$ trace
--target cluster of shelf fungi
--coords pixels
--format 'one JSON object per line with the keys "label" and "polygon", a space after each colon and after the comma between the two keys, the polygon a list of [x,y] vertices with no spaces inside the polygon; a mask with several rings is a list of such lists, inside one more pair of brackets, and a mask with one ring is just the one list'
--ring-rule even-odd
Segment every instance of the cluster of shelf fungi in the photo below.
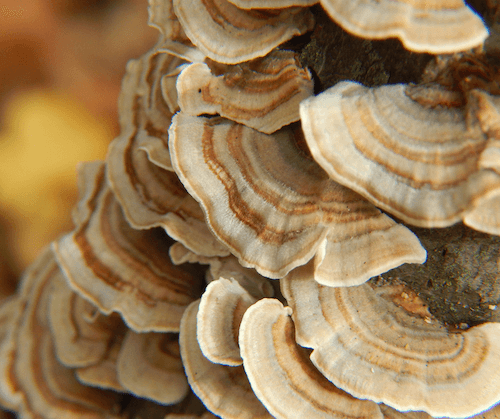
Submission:
{"label": "cluster of shelf fungi", "polygon": [[[110,146],[106,161],[83,163],[78,167],[80,199],[73,213],[74,230],[53,243],[23,276],[17,293],[0,304],[0,405],[23,418],[240,418],[497,418],[500,411],[500,321],[495,312],[500,297],[497,268],[500,227],[500,81],[495,43],[495,2],[488,2],[489,24],[461,0],[427,1],[275,0],[149,0],[150,24],[161,32],[156,46],[145,55],[128,63],[119,103],[121,133]],[[428,253],[417,236],[424,229],[438,235],[458,224],[461,229],[477,231],[493,264],[470,283],[491,312],[479,319],[451,324],[430,310],[417,292],[398,279],[397,269],[407,269],[401,278],[427,261]],[[369,85],[343,80],[326,89],[317,70],[302,63],[324,15],[353,35],[373,40],[396,37],[413,56],[429,54],[420,83]]]}

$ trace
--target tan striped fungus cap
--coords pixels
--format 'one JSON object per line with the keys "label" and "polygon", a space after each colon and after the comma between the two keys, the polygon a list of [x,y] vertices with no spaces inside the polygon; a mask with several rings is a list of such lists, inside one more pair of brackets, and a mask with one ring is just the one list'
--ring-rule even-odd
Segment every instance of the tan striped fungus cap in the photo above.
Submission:
{"label": "tan striped fungus cap", "polygon": [[244,370],[242,366],[230,366],[212,363],[202,354],[197,338],[197,317],[199,301],[194,301],[186,310],[182,319],[179,340],[184,368],[191,388],[207,408],[216,415],[228,419],[272,419],[272,417],[253,392]]}
{"label": "tan striped fungus cap", "polygon": [[[236,279],[220,277],[209,284],[201,298],[197,318],[197,338],[202,352],[207,359],[214,363],[233,366],[241,365],[242,361],[238,344],[238,335],[239,325],[246,310],[257,301],[257,298],[251,295]],[[266,296],[261,294],[261,298]]]}
{"label": "tan striped fungus cap", "polygon": [[391,37],[398,37],[408,50],[438,54],[462,51],[482,44],[488,35],[485,25],[477,14],[467,6],[463,0],[435,0],[431,2],[426,0],[383,0],[375,2],[368,0],[364,0],[353,2],[349,0],[320,0],[321,5],[334,20],[346,30],[360,37],[374,39],[383,39]]}
{"label": "tan striped fungus cap", "polygon": [[219,240],[227,245],[243,266],[255,268],[260,274],[272,278],[279,278],[313,258],[316,266],[315,279],[321,283],[344,286],[361,283],[373,276],[405,263],[423,263],[427,255],[414,234],[389,218],[357,194],[331,180],[308,154],[299,126],[285,128],[271,135],[267,135],[247,127],[219,117],[211,118],[186,116],[181,112],[174,117],[170,132],[169,145],[174,168],[188,191],[203,207],[210,227]]}
{"label": "tan striped fungus cap", "polygon": [[116,335],[123,335],[126,328],[118,314],[113,312],[109,317],[100,312],[97,307],[73,291],[61,274],[53,279],[54,287],[48,303],[49,314],[48,318],[57,356],[61,363],[68,367],[77,368],[93,365],[102,360],[105,355],[112,340],[116,340]]}
{"label": "tan striped fungus cap", "polygon": [[214,62],[207,64],[191,64],[182,71],[177,80],[178,99],[181,110],[188,115],[217,114],[265,133],[273,133],[283,126],[300,120],[299,103],[313,93],[313,83],[309,71],[300,67],[294,53],[290,51],[274,50],[264,58],[253,60],[249,62],[233,66],[221,65]]}
{"label": "tan striped fungus cap", "polygon": [[244,368],[255,393],[276,419],[303,419],[362,418],[379,419],[383,417],[377,404],[370,401],[356,399],[333,385],[311,363],[308,350],[295,344],[295,336],[290,307],[284,307],[277,299],[263,299],[250,307],[246,312],[241,323],[239,339]]}
{"label": "tan striped fungus cap", "polygon": [[[122,141],[144,150],[148,155],[152,162],[165,169],[171,169],[167,148],[168,130],[173,113],[177,110],[177,97],[173,88],[179,69],[186,61],[167,53],[160,53],[157,45],[140,58],[128,62],[118,103],[120,118],[120,133],[117,141]],[[165,77],[170,75],[173,80],[170,84],[170,88],[166,92],[161,80]]]}
{"label": "tan striped fungus cap", "polygon": [[167,52],[191,62],[201,62],[205,59],[205,55],[193,45],[185,33],[173,10],[172,0],[148,0],[149,26],[154,27],[160,31],[162,35],[158,43],[157,48],[163,52]]}
{"label": "tan striped fungus cap", "polygon": [[129,392],[139,397],[149,399],[161,404],[170,405],[180,402],[188,395],[189,388],[181,360],[177,334],[165,333],[139,333],[129,330],[126,335],[117,359],[117,374],[119,382]]}
{"label": "tan striped fungus cap", "polygon": [[228,255],[229,251],[211,234],[205,222],[203,213],[197,202],[186,192],[176,175],[172,171],[167,139],[172,115],[177,108],[177,97],[175,85],[180,66],[184,61],[166,53],[159,53],[153,50],[140,59],[130,61],[124,78],[121,95],[119,100],[121,133],[110,145],[107,158],[107,167],[109,182],[117,199],[122,207],[127,220],[132,227],[138,229],[149,229],[153,227],[161,227],[173,238],[197,253],[209,256],[219,256]]}
{"label": "tan striped fungus cap", "polygon": [[57,358],[49,325],[49,304],[54,288],[66,283],[50,249],[45,250],[21,279],[21,289],[18,297],[21,305],[12,325],[8,341],[2,343],[0,350],[1,355],[0,374],[1,388],[7,388],[10,394],[0,391],[2,399],[7,396],[7,406],[12,405],[21,418],[41,417],[51,419],[78,417],[82,419],[120,419],[119,406],[121,396],[117,393],[83,385],[75,376],[75,370],[62,365]]}
{"label": "tan striped fungus cap", "polygon": [[249,11],[238,8],[226,0],[173,0],[174,11],[188,37],[206,56],[215,61],[227,64],[236,64],[266,55],[276,47],[296,35],[300,35],[311,29],[314,24],[314,19],[309,10],[300,7],[270,10]]}
{"label": "tan striped fungus cap", "polygon": [[119,355],[122,345],[124,334],[115,334],[103,357],[95,364],[84,367],[75,368],[75,374],[79,381],[84,384],[89,386],[112,390],[123,393],[127,392],[118,379],[117,366],[118,355]]}
{"label": "tan striped fungus cap", "polygon": [[173,242],[162,229],[135,230],[130,227],[124,217],[121,208],[107,184],[104,166],[100,161],[80,166],[80,176],[84,176],[92,192],[83,194],[84,202],[80,201],[78,208],[87,216],[76,216],[80,222],[74,231],[53,244],[58,261],[71,287],[107,314],[115,311],[121,314],[128,326],[137,331],[155,331],[178,332],[180,320],[185,307],[200,295],[203,282],[202,275],[188,266],[179,267],[173,264],[167,256],[169,248]]}
{"label": "tan striped fungus cap", "polygon": [[458,107],[446,106],[448,102],[439,100],[443,92],[442,88],[430,86],[423,96],[419,90],[415,100],[410,97],[415,92],[414,88],[402,84],[368,88],[353,82],[342,82],[317,96],[305,100],[301,105],[301,119],[306,140],[315,160],[327,171],[331,178],[356,191],[384,210],[411,224],[427,228],[449,226],[467,217],[468,213],[484,204],[492,197],[500,193],[500,175],[485,162],[491,162],[498,153],[497,141],[491,141],[476,117],[467,105]]}
{"label": "tan striped fungus cap", "polygon": [[322,286],[313,281],[313,266],[307,265],[297,269],[281,280],[282,290],[293,311],[293,317],[296,328],[296,339],[299,344],[313,349],[311,360],[324,376],[337,386],[357,397],[384,403],[399,410],[424,411],[433,416],[467,417],[484,411],[500,401],[500,323],[487,323],[462,331],[450,331],[435,320],[418,316],[381,295],[368,284],[352,287],[334,288]]}

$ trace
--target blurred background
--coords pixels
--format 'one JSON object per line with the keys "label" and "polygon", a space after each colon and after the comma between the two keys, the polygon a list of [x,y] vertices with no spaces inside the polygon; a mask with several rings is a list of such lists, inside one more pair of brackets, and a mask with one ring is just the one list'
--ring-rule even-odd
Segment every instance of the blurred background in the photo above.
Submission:
{"label": "blurred background", "polygon": [[0,283],[4,284],[0,292],[0,299],[13,291],[19,275],[34,259],[42,247],[72,227],[71,210],[77,199],[75,167],[78,162],[105,158],[108,143],[118,134],[117,102],[121,81],[128,60],[139,56],[152,47],[158,36],[158,31],[147,26],[147,0],[0,0]]}

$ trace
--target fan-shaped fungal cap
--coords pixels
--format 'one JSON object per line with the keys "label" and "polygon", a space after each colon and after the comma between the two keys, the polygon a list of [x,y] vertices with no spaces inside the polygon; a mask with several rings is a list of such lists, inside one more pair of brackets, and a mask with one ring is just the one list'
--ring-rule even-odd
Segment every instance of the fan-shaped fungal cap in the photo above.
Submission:
{"label": "fan-shaped fungal cap", "polygon": [[159,166],[170,169],[170,165],[167,147],[167,134],[171,118],[176,109],[176,98],[169,92],[169,101],[165,100],[163,92],[162,79],[165,75],[176,74],[179,68],[185,61],[167,53],[161,53],[155,47],[137,60],[130,60],[127,65],[126,73],[123,79],[121,91],[118,104],[119,108],[121,133],[118,138],[131,143],[136,147],[141,147],[148,152],[150,159]]}
{"label": "fan-shaped fungal cap", "polygon": [[184,244],[193,251],[210,256],[229,254],[228,250],[213,237],[205,223],[203,214],[199,206],[184,189],[174,173],[170,172],[171,164],[167,144],[167,131],[170,124],[172,113],[161,97],[167,83],[160,87],[160,79],[166,80],[167,73],[174,71],[182,61],[167,54],[155,54],[150,53],[141,59],[130,62],[124,80],[120,99],[121,133],[110,145],[107,158],[109,181],[129,223],[136,229],[148,229],[154,227],[163,227],[170,236]]}
{"label": "fan-shaped fungal cap", "polygon": [[75,371],[75,375],[81,383],[90,386],[117,391],[123,393],[127,392],[118,379],[117,366],[117,361],[124,337],[124,334],[117,334],[114,337],[102,358],[96,363],[90,366],[77,368]]}
{"label": "fan-shaped fungal cap", "polygon": [[119,199],[127,219],[134,228],[141,229],[156,227],[161,227],[173,238],[195,252],[207,256],[225,256],[230,252],[213,236],[205,222],[203,213],[199,205],[185,190],[175,173],[165,170],[150,162],[146,153],[121,139],[117,139],[111,145],[107,160],[112,186]]}
{"label": "fan-shaped fungal cap", "polygon": [[448,226],[458,221],[484,198],[500,188],[500,176],[493,171],[478,168],[478,161],[486,151],[487,141],[478,123],[468,123],[464,108],[429,107],[413,100],[405,94],[406,85],[392,85],[369,89],[352,82],[342,82],[316,97],[305,100],[301,105],[301,118],[306,139],[314,158],[328,173],[333,179],[356,191],[380,207],[409,223],[423,227],[441,227]]}
{"label": "fan-shaped fungal cap", "polygon": [[488,37],[488,32],[482,20],[461,0],[438,0],[431,2],[424,0],[385,0],[374,2],[363,0],[354,2],[347,0],[320,0],[321,4],[332,18],[346,30],[358,36],[374,39],[382,39],[390,37],[398,37],[409,50],[438,54],[462,51],[479,45]]}
{"label": "fan-shaped fungal cap", "polygon": [[112,186],[129,222],[134,228],[141,229],[156,227],[162,227],[169,235],[197,253],[208,256],[225,256],[230,252],[213,236],[205,222],[203,213],[199,205],[185,190],[175,173],[165,170],[150,162],[145,152],[119,138],[111,144],[107,160]]}
{"label": "fan-shaped fungal cap", "polygon": [[329,419],[358,418],[383,419],[377,403],[364,400],[358,400],[333,385],[314,367],[309,359],[308,351],[296,345],[293,323],[290,317],[292,309],[285,307],[276,299],[263,299],[251,306],[245,313],[241,324],[239,341],[245,370],[255,393],[274,417],[283,419],[320,418]]}
{"label": "fan-shaped fungal cap", "polygon": [[149,15],[149,25],[158,29],[162,33],[163,38],[158,45],[159,50],[173,54],[189,61],[198,62],[202,62],[206,56],[194,46],[184,32],[173,10],[172,0],[148,0],[149,5],[148,9]]}
{"label": "fan-shaped fungal cap", "polygon": [[294,53],[290,51],[281,51],[275,50],[265,57],[234,66],[225,66],[213,64],[212,72],[207,64],[191,64],[183,70],[177,80],[178,99],[181,110],[187,115],[217,114],[265,133],[273,133],[283,126],[299,120],[299,102],[313,94],[313,83],[309,71],[299,67]]}
{"label": "fan-shaped fungal cap", "polygon": [[242,366],[233,367],[212,363],[203,356],[198,343],[196,333],[196,323],[199,301],[194,301],[186,310],[181,322],[181,329],[179,339],[183,364],[191,388],[210,411],[219,416],[229,419],[237,419],[272,418],[271,416],[253,393]]}
{"label": "fan-shaped fungal cap", "polygon": [[97,307],[73,292],[67,284],[65,279],[61,276],[53,279],[53,291],[50,297],[49,306],[49,324],[57,356],[60,362],[68,367],[83,367],[95,364],[101,360],[106,352],[109,344],[114,335],[121,332],[124,328],[121,318],[116,314],[106,316],[99,312]]}
{"label": "fan-shaped fungal cap", "polygon": [[13,332],[15,344],[7,357],[10,366],[5,370],[8,374],[9,385],[21,401],[18,411],[20,418],[41,417],[51,419],[78,417],[83,419],[118,418],[117,410],[119,399],[119,394],[83,386],[75,377],[74,371],[65,367],[57,361],[48,324],[48,310],[49,299],[54,287],[53,279],[62,275],[50,251],[46,252],[37,261],[32,269],[23,279],[22,289],[20,297],[23,303],[21,316]]}
{"label": "fan-shaped fungal cap", "polygon": [[[161,229],[143,230],[134,230],[126,222],[120,207],[106,183],[103,166],[95,178],[86,180],[95,186],[92,194],[88,194],[86,203],[80,203],[80,208],[88,207],[91,215],[72,232],[53,244],[58,260],[72,288],[94,304],[104,313],[119,312],[129,327],[139,331],[178,331],[180,319],[185,308],[200,292],[202,278],[187,266],[179,267],[172,264],[166,255],[172,242]],[[81,174],[85,175],[84,165]]]}
{"label": "fan-shaped fungal cap", "polygon": [[250,12],[238,8],[226,0],[173,0],[174,11],[189,39],[204,53],[211,59],[221,63],[230,64],[235,64],[263,56],[279,45],[296,35],[300,35],[311,29],[314,24],[313,16],[307,9],[299,8],[288,8],[280,10],[263,10]]}
{"label": "fan-shaped fungal cap", "polygon": [[201,299],[197,317],[197,338],[203,355],[213,363],[235,366],[242,364],[238,342],[238,335],[239,325],[245,311],[258,300],[253,297],[235,280],[221,277],[208,285]]}
{"label": "fan-shaped fungal cap", "polygon": [[422,263],[425,259],[425,252],[414,235],[404,227],[399,226],[358,195],[329,179],[327,175],[306,153],[301,135],[297,129],[285,128],[272,135],[267,135],[249,128],[221,118],[186,117],[182,112],[174,116],[170,134],[170,151],[175,170],[188,190],[203,206],[210,226],[219,239],[227,245],[245,267],[253,267],[264,276],[278,278],[314,257],[317,265],[316,280],[331,285],[351,285],[366,281],[370,277],[406,262]]}
{"label": "fan-shaped fungal cap", "polygon": [[121,348],[117,363],[118,380],[129,391],[137,396],[153,400],[162,404],[174,404],[179,402],[187,395],[189,388],[180,357],[177,335],[165,333],[136,333],[132,331],[128,331]]}
{"label": "fan-shaped fungal cap", "polygon": [[306,265],[295,270],[281,281],[284,294],[292,308],[298,344],[313,348],[311,359],[318,369],[334,384],[357,397],[385,403],[399,410],[421,410],[437,417],[445,416],[462,417],[474,415],[499,402],[500,364],[500,323],[488,323],[455,333],[451,333],[435,321],[430,322],[410,314],[400,307],[380,296],[367,284],[355,287],[337,288],[324,287],[312,281],[312,266]]}

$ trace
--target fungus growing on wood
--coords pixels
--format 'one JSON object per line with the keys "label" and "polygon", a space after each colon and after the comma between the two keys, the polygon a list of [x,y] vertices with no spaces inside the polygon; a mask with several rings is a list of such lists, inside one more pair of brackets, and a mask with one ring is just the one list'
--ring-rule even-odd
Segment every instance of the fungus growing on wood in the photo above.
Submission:
{"label": "fungus growing on wood", "polygon": [[296,35],[300,35],[311,29],[314,24],[314,18],[308,9],[297,7],[273,10],[248,11],[238,8],[226,0],[173,0],[174,11],[189,39],[209,58],[220,63],[229,64],[236,64],[266,55],[274,48]]}
{"label": "fungus growing on wood", "polygon": [[191,388],[209,410],[219,416],[229,419],[249,419],[262,418],[271,419],[272,417],[257,398],[253,392],[242,366],[228,366],[213,363],[203,356],[197,338],[197,316],[199,301],[194,301],[186,310],[182,319],[179,340],[184,368]]}
{"label": "fungus growing on wood", "polygon": [[[495,144],[489,142],[479,122],[463,107],[441,106],[439,99],[433,107],[421,98],[413,99],[407,95],[413,90],[405,85],[389,85],[371,89],[352,82],[342,82],[315,97],[310,98],[301,103],[301,118],[306,140],[314,158],[333,179],[356,191],[381,208],[408,223],[422,227],[445,227],[464,219],[470,211],[481,205],[485,199],[500,192],[500,174],[481,166],[481,159],[496,149]],[[428,98],[437,88],[436,96],[440,97],[442,90],[437,87],[426,93]]]}
{"label": "fungus growing on wood", "polygon": [[186,116],[181,112],[174,117],[170,132],[169,147],[174,168],[190,194],[200,202],[207,216],[207,221],[215,235],[236,255],[243,266],[255,268],[260,274],[272,278],[280,278],[296,267],[314,258],[316,266],[315,279],[327,285],[344,286],[362,283],[371,277],[406,262],[422,263],[427,255],[412,232],[387,217],[357,194],[329,179],[326,173],[307,155],[299,127],[287,127],[270,136],[225,119]]}
{"label": "fungus growing on wood", "polygon": [[23,278],[19,298],[21,303],[20,310],[12,325],[12,330],[9,340],[13,343],[2,347],[2,364],[0,370],[0,379],[3,388],[8,388],[12,398],[8,399],[22,418],[39,417],[50,419],[58,419],[62,417],[74,417],[89,419],[119,418],[118,405],[121,396],[117,393],[89,387],[82,385],[76,378],[73,370],[62,365],[57,359],[48,321],[49,311],[49,301],[56,282],[64,285],[64,280],[50,249],[46,249]]}
{"label": "fungus growing on wood", "polygon": [[53,289],[48,306],[48,320],[57,356],[60,362],[68,367],[77,368],[96,364],[103,358],[113,337],[117,334],[124,333],[125,327],[119,315],[115,313],[107,317],[103,314],[92,304],[71,290],[66,281],[61,275],[53,279]]}
{"label": "fungus growing on wood", "polygon": [[290,307],[284,307],[277,299],[263,299],[254,304],[245,312],[240,328],[239,340],[245,371],[255,393],[274,417],[283,419],[304,418],[318,419],[337,418],[358,418],[383,419],[378,404],[370,401],[356,399],[333,385],[314,367],[309,358],[309,351],[295,344],[295,336]]}
{"label": "fungus growing on wood", "polygon": [[75,375],[81,383],[89,386],[113,390],[122,393],[126,393],[128,392],[119,381],[117,370],[117,361],[122,345],[124,334],[116,334],[108,347],[106,352],[98,362],[92,365],[75,369]]}
{"label": "fungus growing on wood", "polygon": [[299,67],[294,52],[274,50],[265,57],[234,66],[225,66],[215,63],[210,64],[198,63],[192,64],[183,69],[177,80],[178,102],[183,113],[189,115],[216,114],[269,134],[288,124],[300,120],[299,103],[313,93],[313,83],[309,71]]}
{"label": "fungus growing on wood", "polygon": [[[162,77],[178,73],[179,68],[185,61],[173,55],[159,52],[157,48],[154,48],[137,60],[130,60],[127,65],[126,73],[122,82],[122,88],[118,103],[120,115],[120,123],[121,133],[114,141],[114,143],[126,142],[128,147],[141,148],[148,152],[150,159],[161,167],[170,168],[167,144],[168,139],[167,134],[172,114],[175,112],[176,98],[172,94],[166,95],[170,100],[166,100],[163,93]],[[112,184],[115,178],[111,175]]]}
{"label": "fungus growing on wood", "polygon": [[77,216],[80,222],[74,231],[53,244],[58,261],[71,287],[95,305],[106,315],[118,311],[129,327],[139,332],[152,331],[178,332],[180,319],[186,306],[201,293],[202,279],[199,274],[188,267],[180,267],[173,264],[166,255],[173,242],[162,229],[142,230],[135,230],[128,225],[123,215],[121,208],[107,184],[103,165],[98,162],[80,167],[80,176],[85,176],[93,192],[85,194],[85,202],[80,202],[78,207],[84,209],[87,217]]}
{"label": "fungus growing on wood", "polygon": [[214,363],[232,366],[237,366],[242,364],[238,342],[238,329],[245,311],[258,300],[249,294],[236,280],[221,277],[210,283],[201,298],[197,318],[197,337],[200,348],[205,357]]}
{"label": "fungus growing on wood", "polygon": [[334,20],[346,30],[360,37],[372,39],[383,39],[391,37],[398,37],[407,49],[415,51],[439,54],[457,52],[469,49],[481,45],[488,35],[488,31],[480,17],[461,0],[438,0],[431,3],[425,0],[385,0],[374,2],[363,0],[355,2],[348,0],[320,0],[321,5]]}
{"label": "fungus growing on wood", "polygon": [[148,0],[149,6],[148,10],[149,14],[149,25],[158,29],[161,33],[162,37],[157,46],[160,51],[169,53],[192,62],[201,62],[205,59],[205,55],[194,46],[186,35],[173,10],[172,0]]}
{"label": "fungus growing on wood", "polygon": [[123,342],[117,361],[117,373],[119,381],[127,391],[140,397],[150,399],[162,404],[170,405],[178,403],[186,397],[189,388],[180,357],[178,339],[178,335],[167,333],[139,333],[129,330]]}
{"label": "fungus growing on wood", "polygon": [[299,344],[313,349],[311,360],[326,378],[355,397],[381,402],[399,410],[424,411],[435,417],[463,417],[475,415],[491,407],[500,401],[496,385],[485,386],[485,382],[496,383],[500,382],[500,323],[486,323],[463,331],[451,332],[435,320],[421,318],[381,296],[368,283],[355,287],[334,288],[321,286],[313,281],[313,268],[310,264],[297,269],[281,280],[282,290],[293,311],[293,317],[296,328],[296,339]]}
{"label": "fungus growing on wood", "polygon": [[127,73],[124,78],[122,93],[119,100],[122,132],[110,145],[107,160],[107,168],[110,184],[116,197],[122,207],[127,220],[134,229],[149,229],[153,227],[163,227],[169,235],[197,253],[213,256],[227,255],[228,251],[213,237],[205,223],[203,213],[194,199],[190,197],[171,169],[171,165],[167,142],[167,132],[173,112],[163,97],[173,94],[169,86],[176,80],[169,75],[176,72],[183,61],[171,55],[154,51],[145,55],[142,59],[129,62]]}

